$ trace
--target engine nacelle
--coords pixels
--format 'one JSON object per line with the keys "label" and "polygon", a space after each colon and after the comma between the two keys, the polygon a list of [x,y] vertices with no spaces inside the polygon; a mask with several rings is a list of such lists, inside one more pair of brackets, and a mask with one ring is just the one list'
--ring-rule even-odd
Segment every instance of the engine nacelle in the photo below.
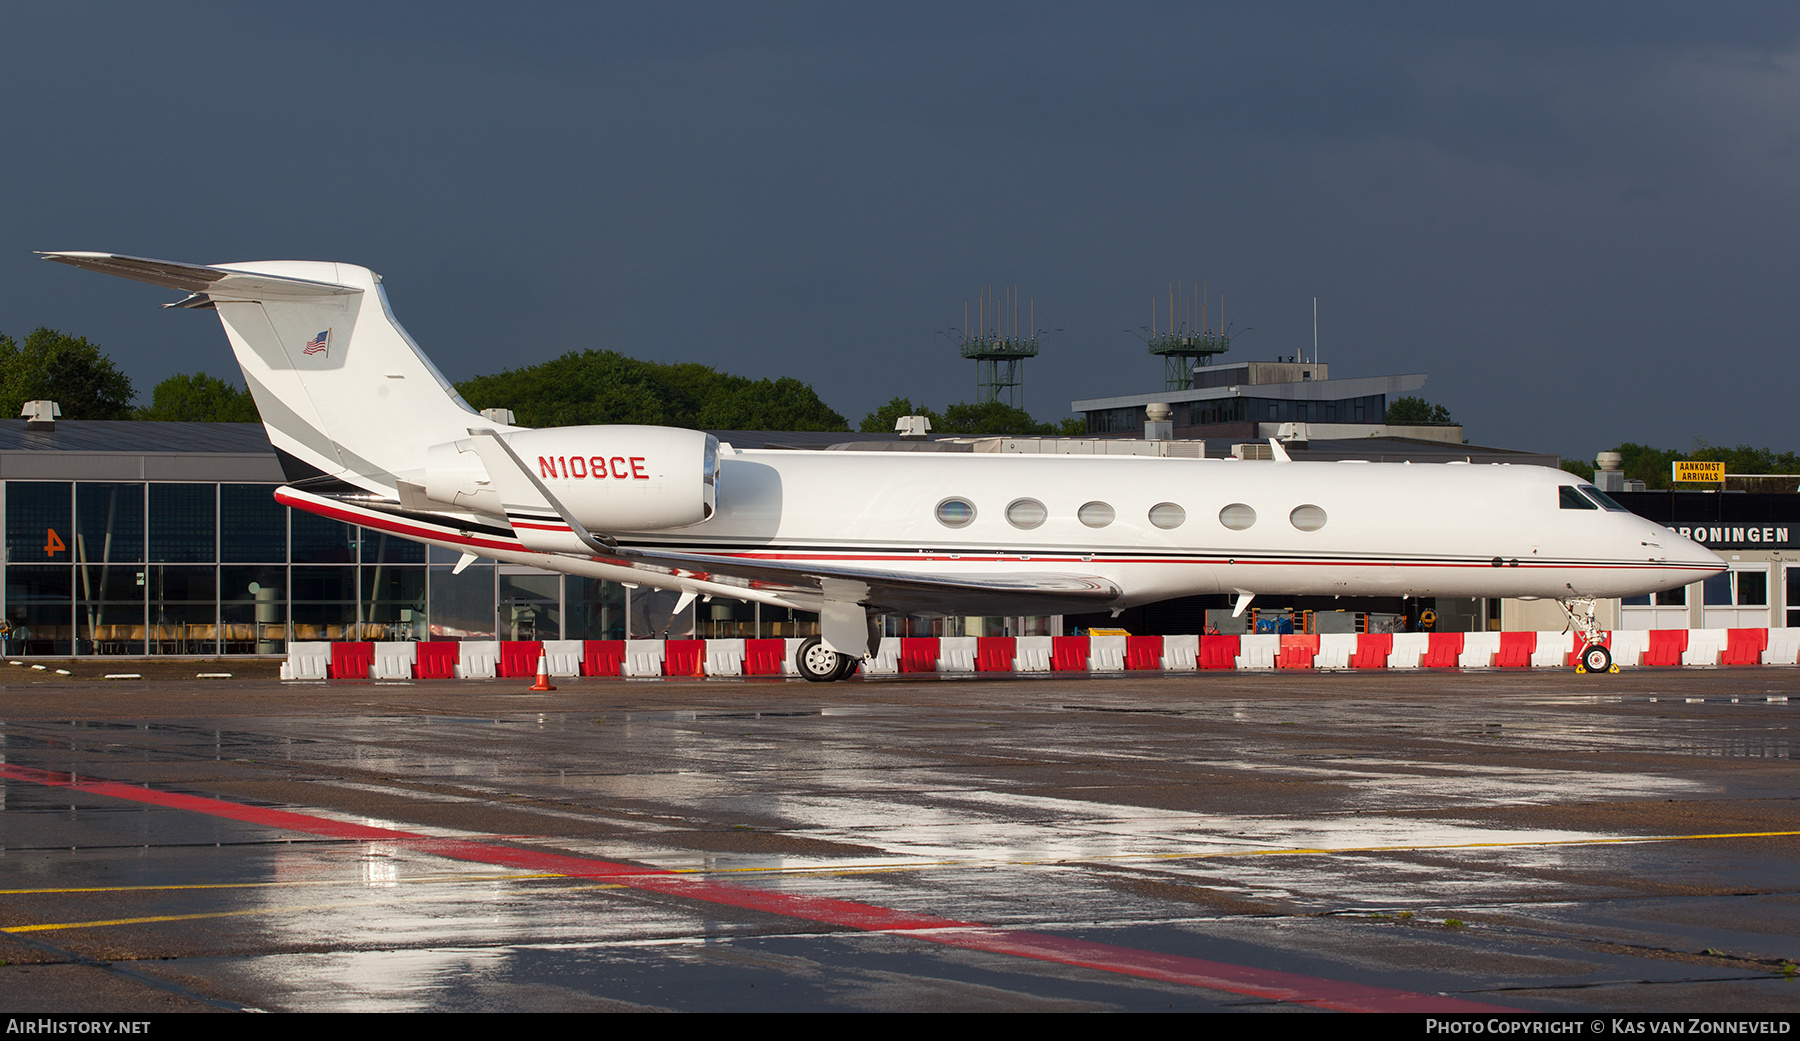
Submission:
{"label": "engine nacelle", "polygon": [[[584,526],[595,532],[654,530],[692,525],[710,517],[716,507],[718,440],[700,431],[652,426],[610,425],[525,430],[500,435],[531,473]],[[507,506],[530,507],[536,504],[504,502],[471,440],[433,445],[426,454],[425,487],[428,498],[447,505],[505,516]]]}

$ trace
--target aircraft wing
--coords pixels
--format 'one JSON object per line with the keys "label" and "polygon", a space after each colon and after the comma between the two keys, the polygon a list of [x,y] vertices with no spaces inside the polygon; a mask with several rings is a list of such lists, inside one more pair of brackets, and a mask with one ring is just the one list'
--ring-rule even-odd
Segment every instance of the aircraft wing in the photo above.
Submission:
{"label": "aircraft wing", "polygon": [[636,567],[667,568],[695,578],[729,584],[747,581],[760,588],[786,588],[799,593],[845,599],[879,610],[897,613],[1006,614],[1084,613],[1103,609],[1122,593],[1112,581],[1100,577],[1026,571],[1013,572],[944,574],[893,571],[818,560],[804,561],[772,559],[755,555],[717,555],[621,546],[608,555]]}

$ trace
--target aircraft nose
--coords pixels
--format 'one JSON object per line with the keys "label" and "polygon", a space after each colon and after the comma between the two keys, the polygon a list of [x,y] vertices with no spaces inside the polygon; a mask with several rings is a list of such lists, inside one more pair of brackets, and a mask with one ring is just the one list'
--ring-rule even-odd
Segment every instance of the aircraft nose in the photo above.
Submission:
{"label": "aircraft nose", "polygon": [[1676,540],[1681,544],[1680,560],[1684,565],[1708,569],[1708,574],[1716,574],[1728,570],[1728,563],[1717,554],[1700,543],[1683,536],[1676,536]]}

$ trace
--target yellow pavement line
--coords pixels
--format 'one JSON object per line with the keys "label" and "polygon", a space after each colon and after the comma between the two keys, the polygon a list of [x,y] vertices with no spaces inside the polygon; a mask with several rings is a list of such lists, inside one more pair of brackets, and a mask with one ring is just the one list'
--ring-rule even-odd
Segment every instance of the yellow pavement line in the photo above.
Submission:
{"label": "yellow pavement line", "polygon": [[0,890],[0,895],[44,895],[90,893],[174,891],[191,890],[218,890],[358,885],[376,888],[389,885],[477,881],[502,881],[567,878],[554,872],[528,874],[443,875],[377,880],[379,881],[342,879],[233,883],[148,885],[134,886],[51,888]]}
{"label": "yellow pavement line", "polygon": [[[1511,842],[1480,842],[1334,847],[1305,847],[1215,851],[1074,856],[1054,859],[905,861],[874,864],[806,866],[645,869],[645,875],[713,876],[738,874],[759,875],[851,875],[959,867],[1054,866],[1068,863],[1224,859],[1252,857],[1301,856],[1598,845],[1757,838],[1800,837],[1800,831],[1781,831],[1523,840]],[[0,890],[0,896],[277,888],[350,885],[373,889],[388,885],[565,879],[571,876],[554,873],[440,875],[373,881],[343,879],[270,882],[51,888]],[[80,924],[97,925],[178,920],[214,916],[203,914],[168,918],[149,918]],[[601,883],[565,888],[558,891],[576,891],[630,888],[621,883]],[[2,928],[3,932],[54,926]],[[259,910],[228,913],[233,914],[269,913]]]}
{"label": "yellow pavement line", "polygon": [[1477,842],[1441,844],[1252,850],[1194,854],[1163,854],[1149,855],[1136,859],[1216,859],[1255,856],[1284,856],[1379,852],[1411,852],[1466,849],[1601,845],[1748,838],[1789,837],[1800,836],[1800,831],[1772,831],[1768,832],[1697,834],[1652,836],[1599,837],[1574,839],[1547,839],[1506,842]]}
{"label": "yellow pavement line", "polygon": [[360,905],[316,905],[309,907],[263,908],[232,911],[156,916],[83,922],[49,923],[8,927],[0,927],[0,933],[10,934],[71,929],[92,928],[193,920],[341,908]]}
{"label": "yellow pavement line", "polygon": [[[1052,861],[1002,861],[1007,866],[1053,865],[1078,861],[1164,860],[1173,859],[1217,859],[1254,856],[1327,855],[1349,853],[1416,852],[1439,850],[1591,845],[1800,836],[1800,830],[1577,839],[1325,848],[1301,848],[1177,854],[1151,854],[1072,858]],[[0,927],[0,933],[7,934],[158,923],[357,907],[360,903],[260,908],[230,911]],[[114,892],[264,888],[317,885],[345,885],[346,881],[323,881],[13,890],[0,890],[0,895],[39,895]],[[720,871],[681,870],[669,874],[780,873],[847,875],[948,866],[983,866],[975,862],[938,861],[849,868],[739,868]],[[381,884],[550,879],[570,877],[551,873],[524,875],[432,876]],[[604,883],[574,887],[566,891],[598,890],[628,888],[622,884]]]}
{"label": "yellow pavement line", "polygon": [[1443,850],[1595,845],[1800,836],[1800,831],[1759,832],[1525,840],[1512,842],[1477,842],[1318,848],[1301,847],[1201,852],[1149,853],[1079,856],[1051,859],[983,861],[938,860],[875,865],[800,867],[747,867],[703,869],[674,869],[671,874],[859,874],[941,867],[1018,866],[1050,866],[1073,863],[1166,860],[1194,860],[1278,856],[1312,856],[1358,853],[1425,852]]}

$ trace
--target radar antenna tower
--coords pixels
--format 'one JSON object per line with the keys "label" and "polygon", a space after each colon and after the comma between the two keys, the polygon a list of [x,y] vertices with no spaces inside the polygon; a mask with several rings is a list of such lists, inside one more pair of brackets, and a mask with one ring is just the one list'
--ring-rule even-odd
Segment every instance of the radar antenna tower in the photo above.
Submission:
{"label": "radar antenna tower", "polygon": [[990,286],[983,288],[976,306],[972,326],[969,301],[965,300],[965,315],[959,341],[960,356],[977,362],[977,404],[998,402],[1017,409],[1024,409],[1023,360],[1039,353],[1042,332],[1035,328],[1035,299],[1030,297],[1026,309],[1027,325],[1022,333],[1020,326],[1020,306],[1018,287],[1004,287],[998,296]]}
{"label": "radar antenna tower", "polygon": [[1152,323],[1146,330],[1149,353],[1164,358],[1165,390],[1189,390],[1193,388],[1193,373],[1195,368],[1209,365],[1214,357],[1229,350],[1230,338],[1223,323],[1224,297],[1220,297],[1218,330],[1210,328],[1207,319],[1207,300],[1204,287],[1185,287],[1179,282],[1170,283],[1164,318],[1162,302],[1153,297],[1151,303]]}

